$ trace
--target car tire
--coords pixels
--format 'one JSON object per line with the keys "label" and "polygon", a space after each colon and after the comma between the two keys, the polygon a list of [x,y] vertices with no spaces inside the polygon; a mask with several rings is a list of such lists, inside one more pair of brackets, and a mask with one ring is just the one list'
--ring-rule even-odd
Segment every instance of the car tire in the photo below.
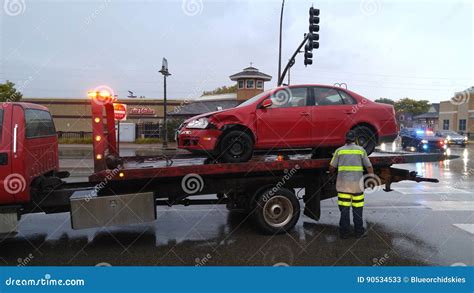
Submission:
{"label": "car tire", "polygon": [[253,152],[253,141],[249,134],[243,131],[238,130],[234,130],[224,134],[224,135],[219,145],[219,153],[218,160],[222,162],[229,163],[235,163],[246,162],[250,160],[252,156]]}
{"label": "car tire", "polygon": [[279,234],[287,232],[295,226],[300,216],[300,203],[294,192],[285,188],[281,188],[275,191],[274,188],[270,188],[257,196],[255,208],[253,211],[253,217],[259,230],[266,234]]}
{"label": "car tire", "polygon": [[357,144],[362,147],[366,150],[367,155],[370,155],[374,150],[377,144],[376,134],[369,128],[365,126],[358,126],[353,129],[354,133],[355,132]]}

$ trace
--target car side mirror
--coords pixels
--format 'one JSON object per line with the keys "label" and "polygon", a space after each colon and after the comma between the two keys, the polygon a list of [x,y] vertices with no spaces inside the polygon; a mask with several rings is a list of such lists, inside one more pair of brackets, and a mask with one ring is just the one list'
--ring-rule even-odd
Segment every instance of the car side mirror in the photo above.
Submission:
{"label": "car side mirror", "polygon": [[267,99],[262,102],[261,107],[262,109],[267,108],[272,106],[273,104],[271,99]]}

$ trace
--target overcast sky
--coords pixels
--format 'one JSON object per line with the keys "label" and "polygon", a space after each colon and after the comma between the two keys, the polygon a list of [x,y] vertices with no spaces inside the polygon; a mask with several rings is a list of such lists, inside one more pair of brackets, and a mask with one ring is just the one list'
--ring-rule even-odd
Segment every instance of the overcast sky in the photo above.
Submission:
{"label": "overcast sky", "polygon": [[[265,88],[276,87],[278,44],[278,26],[281,1],[223,1],[195,0],[173,1],[121,1],[117,0],[77,1],[4,0],[1,12],[1,56],[0,81],[14,81],[26,97],[84,98],[88,90],[102,84],[110,85],[121,98],[127,96],[127,89],[150,98],[162,98],[162,77],[158,72],[163,56],[169,61],[168,99],[180,99],[197,97],[205,90],[211,90],[219,86],[234,84],[228,77],[252,63],[263,72],[274,76]],[[302,55],[298,56],[291,73],[291,83],[308,83],[331,84],[345,81],[350,89],[372,99],[383,97],[394,99],[408,97],[436,102],[449,99],[455,91],[462,90],[474,85],[474,1],[384,1],[378,0],[326,1],[286,0],[284,16],[283,60],[287,60],[301,40],[308,27],[308,9],[313,3],[321,12],[320,49],[314,52],[315,58],[312,66],[304,67]]]}

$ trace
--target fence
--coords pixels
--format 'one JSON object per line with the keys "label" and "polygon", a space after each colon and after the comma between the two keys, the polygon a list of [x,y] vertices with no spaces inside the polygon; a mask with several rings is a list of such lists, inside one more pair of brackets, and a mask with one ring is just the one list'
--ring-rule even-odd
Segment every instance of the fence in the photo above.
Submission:
{"label": "fence", "polygon": [[80,131],[66,131],[68,132],[62,131],[58,131],[57,134],[59,139],[82,139],[91,138],[92,136],[92,132]]}

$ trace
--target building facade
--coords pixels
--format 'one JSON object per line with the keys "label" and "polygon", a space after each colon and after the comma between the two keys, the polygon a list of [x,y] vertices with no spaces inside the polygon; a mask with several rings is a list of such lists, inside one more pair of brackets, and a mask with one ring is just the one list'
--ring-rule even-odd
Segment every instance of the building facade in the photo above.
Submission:
{"label": "building facade", "polygon": [[269,75],[261,72],[256,68],[250,65],[250,67],[244,68],[241,72],[234,74],[229,77],[232,81],[237,81],[237,100],[244,101],[264,91],[264,83],[271,80],[273,78]]}
{"label": "building facade", "polygon": [[[25,102],[43,105],[49,109],[52,115],[56,128],[58,132],[91,132],[92,127],[91,108],[91,101],[88,99],[66,99],[28,98],[24,98],[21,102]],[[133,123],[137,125],[148,123],[158,124],[162,123],[163,115],[163,100],[159,99],[119,99],[119,103],[127,104],[127,123]],[[172,111],[177,106],[181,105],[181,101],[171,100],[167,100],[167,108]]]}
{"label": "building facade", "polygon": [[271,80],[272,76],[261,72],[256,68],[251,66],[246,68],[245,68],[240,72],[229,76],[230,80],[237,82],[237,88],[235,93],[231,93],[216,95],[197,97],[189,100],[189,102],[168,112],[169,116],[183,119],[190,118],[190,117],[205,113],[233,108],[245,101],[263,92],[265,89],[264,83]]}
{"label": "building facade", "polygon": [[440,104],[438,103],[433,103],[430,107],[428,111],[428,112],[413,117],[415,127],[429,128],[433,130],[438,130],[439,122],[439,112]]}
{"label": "building facade", "polygon": [[474,138],[474,86],[461,92],[457,92],[449,101],[444,101],[440,103],[439,119],[438,126],[439,130],[452,130],[467,135],[471,138]]}

